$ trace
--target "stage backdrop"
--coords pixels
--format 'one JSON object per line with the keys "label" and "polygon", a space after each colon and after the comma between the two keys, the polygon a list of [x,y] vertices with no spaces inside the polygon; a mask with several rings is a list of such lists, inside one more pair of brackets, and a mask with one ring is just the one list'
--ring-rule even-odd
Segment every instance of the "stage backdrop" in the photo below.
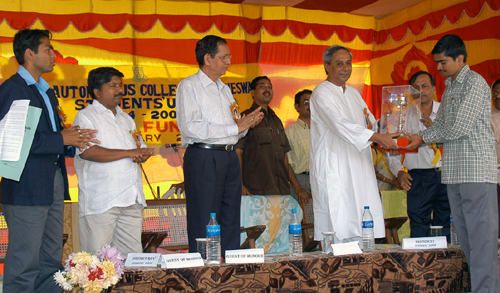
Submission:
{"label": "stage backdrop", "polygon": [[[0,8],[0,79],[4,80],[16,72],[18,65],[13,57],[12,42],[16,30],[27,28],[45,28],[53,32],[52,42],[58,55],[55,71],[44,76],[57,92],[61,104],[68,117],[66,123],[71,124],[77,112],[91,102],[86,86],[86,78],[89,70],[101,66],[114,66],[125,74],[122,108],[134,118],[148,145],[160,147],[160,155],[150,159],[144,166],[149,179],[164,192],[171,182],[183,180],[180,158],[171,148],[165,148],[163,144],[176,144],[179,131],[176,122],[176,87],[179,81],[197,71],[194,49],[197,41],[207,34],[219,35],[227,40],[233,56],[232,64],[222,80],[229,85],[242,110],[251,106],[249,83],[257,75],[266,75],[272,80],[275,95],[271,105],[287,127],[296,120],[297,114],[293,107],[293,95],[304,88],[312,89],[326,78],[322,63],[322,53],[329,45],[342,44],[353,52],[353,74],[348,83],[358,89],[376,117],[380,116],[381,90],[383,86],[406,84],[411,74],[419,70],[427,70],[436,77],[438,94],[435,98],[439,100],[444,88],[443,79],[437,71],[430,52],[438,39],[448,33],[459,34],[465,41],[468,52],[467,64],[480,73],[490,84],[500,77],[500,0],[450,0],[434,1],[428,0],[380,19],[372,17],[278,6],[266,6],[203,2],[148,0],[135,1],[129,0],[5,0]],[[77,194],[77,182],[72,160],[68,160],[73,200]]]}

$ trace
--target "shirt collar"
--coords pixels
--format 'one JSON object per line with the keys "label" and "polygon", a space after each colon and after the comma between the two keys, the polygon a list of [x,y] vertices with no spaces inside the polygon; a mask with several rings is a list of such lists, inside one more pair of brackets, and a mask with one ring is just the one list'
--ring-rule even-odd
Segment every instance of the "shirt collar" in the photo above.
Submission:
{"label": "shirt collar", "polygon": [[[207,76],[200,68],[197,73],[198,79],[199,77],[201,84],[204,86],[202,87],[206,87],[214,83],[214,81]],[[216,84],[220,89],[224,84],[220,79],[221,78],[218,78]]]}
{"label": "shirt collar", "polygon": [[43,92],[46,92],[50,87],[50,86],[41,76],[39,79],[39,83],[37,83],[33,76],[21,65],[20,65],[17,71],[18,74],[24,79],[28,86],[33,85],[33,84],[38,86]]}
{"label": "shirt collar", "polygon": [[[263,108],[261,108],[261,112],[262,112],[269,115],[269,114],[274,113],[274,112],[268,104],[267,111]],[[251,107],[252,110],[255,110],[260,106],[254,102],[253,103]]]}
{"label": "shirt collar", "polygon": [[437,113],[439,109],[439,105],[440,103],[436,101],[433,101],[432,109],[432,113],[438,114]]}
{"label": "shirt collar", "polygon": [[309,128],[308,126],[302,119],[298,118],[297,121],[297,122],[299,125],[300,126],[303,128]]}
{"label": "shirt collar", "polygon": [[[107,111],[110,111],[111,113],[111,110],[102,105],[98,100],[94,99],[92,104],[95,110],[98,114],[101,114]],[[121,114],[119,113],[123,112],[121,108],[118,106],[117,105],[115,109],[117,114],[115,115]]]}
{"label": "shirt collar", "polygon": [[[456,79],[455,82],[462,83],[464,83],[465,80],[467,75],[470,70],[469,66],[467,65],[465,65],[461,70]],[[446,86],[450,86],[451,85],[452,77],[448,77],[445,81]]]}

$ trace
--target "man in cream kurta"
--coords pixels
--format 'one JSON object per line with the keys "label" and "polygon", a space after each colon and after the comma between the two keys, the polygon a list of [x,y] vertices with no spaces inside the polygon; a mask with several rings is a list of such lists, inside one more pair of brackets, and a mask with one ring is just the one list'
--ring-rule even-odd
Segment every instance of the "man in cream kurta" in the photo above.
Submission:
{"label": "man in cream kurta", "polygon": [[370,144],[376,142],[386,149],[398,149],[397,144],[392,140],[399,134],[379,134],[369,129],[376,122],[357,90],[345,84],[352,72],[352,55],[347,48],[340,46],[332,46],[326,50],[323,56],[324,66],[328,76],[327,80],[316,87],[311,98],[311,124],[310,167],[315,223],[314,222],[315,240],[322,240],[321,232],[330,231],[336,231],[335,241],[362,241],[362,218],[364,206],[369,206],[373,217],[375,238],[385,237],[384,218],[373,166]]}

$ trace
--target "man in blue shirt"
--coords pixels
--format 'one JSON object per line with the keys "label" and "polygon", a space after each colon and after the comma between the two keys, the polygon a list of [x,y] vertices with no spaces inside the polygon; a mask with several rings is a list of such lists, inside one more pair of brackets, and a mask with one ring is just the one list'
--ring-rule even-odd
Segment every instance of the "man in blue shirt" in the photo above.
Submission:
{"label": "man in blue shirt", "polygon": [[13,44],[15,56],[20,66],[17,72],[0,86],[0,120],[4,118],[15,100],[30,100],[30,105],[42,110],[31,148],[23,172],[19,181],[2,178],[0,185],[1,203],[9,233],[9,243],[5,260],[5,270],[3,292],[62,292],[53,279],[53,274],[63,268],[61,264],[63,238],[63,211],[64,199],[69,199],[68,185],[65,162],[65,146],[73,146],[82,149],[88,147],[90,142],[100,143],[94,137],[94,130],[81,129],[77,127],[64,128],[63,122],[57,111],[58,102],[53,91],[41,75],[52,71],[55,64],[55,54],[50,41],[51,33],[46,30],[32,30],[26,29],[16,33]]}

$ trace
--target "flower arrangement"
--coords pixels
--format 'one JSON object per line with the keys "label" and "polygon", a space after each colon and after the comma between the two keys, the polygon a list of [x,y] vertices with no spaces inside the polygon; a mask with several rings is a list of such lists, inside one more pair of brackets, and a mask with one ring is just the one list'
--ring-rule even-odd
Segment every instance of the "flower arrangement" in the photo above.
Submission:
{"label": "flower arrangement", "polygon": [[85,252],[72,253],[66,261],[65,270],[54,273],[54,279],[58,285],[66,291],[71,291],[75,287],[80,287],[84,293],[99,293],[117,283],[123,274],[124,265],[122,256],[116,248],[105,244],[95,255]]}

